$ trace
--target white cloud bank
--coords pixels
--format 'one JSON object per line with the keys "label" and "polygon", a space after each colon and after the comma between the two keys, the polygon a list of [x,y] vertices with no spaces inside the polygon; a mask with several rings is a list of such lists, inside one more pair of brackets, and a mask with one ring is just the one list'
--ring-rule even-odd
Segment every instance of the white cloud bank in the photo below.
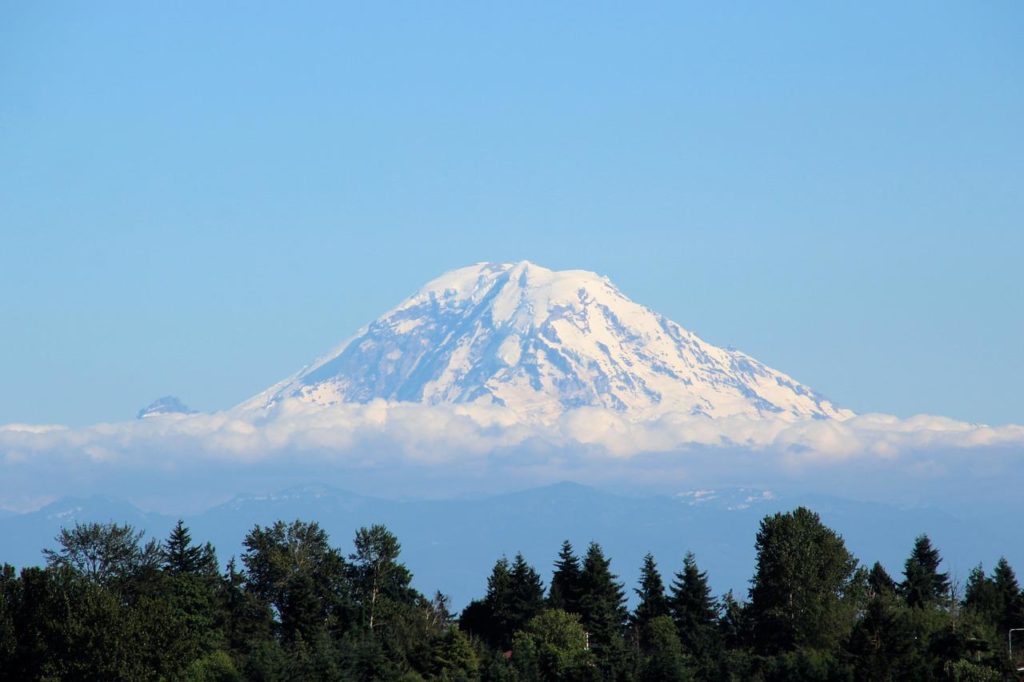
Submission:
{"label": "white cloud bank", "polygon": [[15,465],[41,458],[97,462],[162,464],[192,460],[216,462],[252,463],[302,455],[358,466],[374,464],[379,458],[431,466],[484,460],[496,453],[518,448],[551,452],[585,449],[598,457],[624,460],[654,453],[684,453],[694,449],[739,449],[783,455],[791,464],[865,459],[895,459],[904,454],[929,450],[960,450],[995,447],[1024,447],[1024,427],[1015,425],[992,427],[925,415],[904,419],[878,414],[860,415],[844,421],[821,420],[787,421],[741,417],[710,419],[702,416],[670,415],[647,421],[633,421],[614,411],[592,408],[574,409],[550,424],[523,424],[504,408],[473,406],[428,406],[412,403],[343,404],[327,407],[289,400],[266,412],[231,411],[209,414],[155,416],[138,421],[73,428],[54,425],[0,425],[0,465]]}

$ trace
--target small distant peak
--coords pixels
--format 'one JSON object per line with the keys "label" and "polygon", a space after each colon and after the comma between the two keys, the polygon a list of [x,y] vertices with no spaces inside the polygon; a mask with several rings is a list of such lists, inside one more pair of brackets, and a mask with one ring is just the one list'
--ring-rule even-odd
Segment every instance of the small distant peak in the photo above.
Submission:
{"label": "small distant peak", "polygon": [[137,419],[144,419],[157,416],[176,414],[184,415],[193,414],[197,412],[191,409],[175,396],[164,396],[154,401],[137,413]]}

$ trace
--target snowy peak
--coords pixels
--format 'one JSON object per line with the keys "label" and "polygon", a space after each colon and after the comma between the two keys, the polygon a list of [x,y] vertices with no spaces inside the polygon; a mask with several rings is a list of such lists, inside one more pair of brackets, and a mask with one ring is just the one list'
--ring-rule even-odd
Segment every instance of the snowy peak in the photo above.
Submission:
{"label": "snowy peak", "polygon": [[355,337],[309,367],[250,401],[248,407],[264,407],[290,397],[322,404],[376,400],[497,405],[509,408],[525,419],[548,421],[575,407],[609,408],[639,419],[678,413],[723,417],[741,415],[762,417],[840,419],[850,416],[807,387],[740,352],[714,347],[670,320],[627,298],[607,278],[583,270],[553,271],[524,261],[504,264],[482,263],[452,271],[428,283],[410,298],[357,333]]}
{"label": "snowy peak", "polygon": [[164,396],[156,400],[141,410],[137,414],[137,419],[145,419],[158,416],[171,415],[187,415],[196,413],[174,396]]}

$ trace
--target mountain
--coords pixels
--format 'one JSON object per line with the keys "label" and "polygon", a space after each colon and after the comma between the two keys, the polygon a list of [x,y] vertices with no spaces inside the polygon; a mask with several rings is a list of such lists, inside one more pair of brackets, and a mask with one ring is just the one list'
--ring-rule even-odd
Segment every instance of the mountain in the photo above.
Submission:
{"label": "mountain", "polygon": [[526,261],[513,264],[482,263],[450,272],[428,283],[414,295],[361,330],[354,337],[301,371],[244,403],[242,409],[264,409],[290,398],[326,405],[347,402],[365,403],[375,400],[507,406],[523,420],[550,421],[570,409],[585,407],[609,408],[639,420],[676,412],[715,418],[740,415],[786,419],[846,419],[854,413],[839,408],[805,385],[741,352],[713,346],[671,320],[627,298],[607,278],[582,270],[552,271]]}
{"label": "mountain", "polygon": [[[824,496],[801,496],[738,488],[689,491],[669,496],[624,496],[568,482],[518,492],[470,499],[396,501],[360,495],[322,485],[295,487],[273,494],[245,495],[184,519],[198,542],[212,541],[222,563],[242,552],[242,540],[254,524],[267,525],[277,520],[316,520],[329,533],[332,544],[348,555],[356,528],[382,522],[397,535],[402,545],[401,559],[414,574],[414,586],[428,594],[440,588],[460,607],[486,591],[486,577],[498,557],[522,552],[547,581],[561,542],[568,538],[581,554],[591,540],[601,543],[631,598],[645,553],[653,552],[666,579],[681,568],[684,552],[693,551],[706,571],[717,594],[733,588],[741,597],[755,568],[754,540],[762,517],[803,504],[820,513],[824,522],[842,534],[852,552],[867,565],[879,559],[895,577],[918,534],[927,532],[945,559],[944,569],[962,577],[980,560],[988,566],[1003,552],[1014,566],[1024,562],[1024,524],[1007,524],[1003,516],[966,519],[929,508],[901,508]],[[41,549],[53,547],[60,528],[87,521],[130,523],[159,540],[166,538],[177,517],[146,512],[108,497],[64,498],[36,511],[0,519],[0,561],[22,566],[42,563]]]}
{"label": "mountain", "polygon": [[173,414],[180,414],[187,415],[196,413],[174,396],[164,396],[151,403],[137,413],[137,419],[144,419],[149,417]]}

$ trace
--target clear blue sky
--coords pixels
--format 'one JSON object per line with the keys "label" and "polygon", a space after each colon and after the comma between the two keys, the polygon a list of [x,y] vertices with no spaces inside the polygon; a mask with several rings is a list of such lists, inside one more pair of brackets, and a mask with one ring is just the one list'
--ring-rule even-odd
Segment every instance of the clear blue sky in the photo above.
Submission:
{"label": "clear blue sky", "polygon": [[928,412],[995,424],[1024,420],[1024,3],[927,2],[865,3],[288,3],[3,3],[0,12],[0,421],[81,423],[126,419],[155,397],[172,392],[199,410],[227,408],[297,369],[443,271],[480,260],[531,260],[551,268],[588,268],[610,276],[623,291],[717,344],[737,346],[858,411]]}

